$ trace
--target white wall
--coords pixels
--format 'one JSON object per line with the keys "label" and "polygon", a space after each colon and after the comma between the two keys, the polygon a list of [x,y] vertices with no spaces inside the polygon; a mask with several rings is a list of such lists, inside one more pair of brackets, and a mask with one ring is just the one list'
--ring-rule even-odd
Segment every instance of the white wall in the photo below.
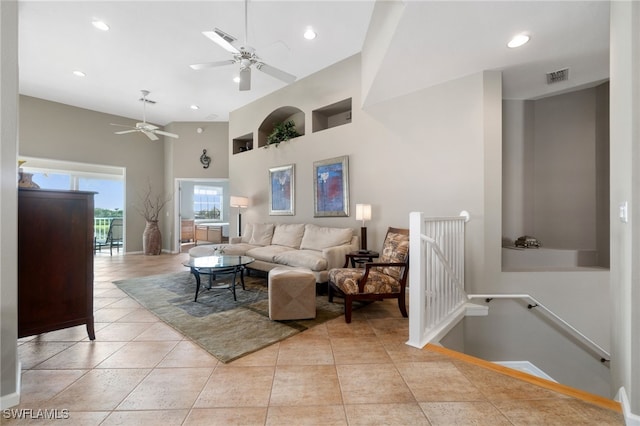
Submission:
{"label": "white wall", "polygon": [[[640,417],[640,326],[640,263],[637,256],[640,251],[640,180],[637,175],[640,168],[640,101],[640,48],[640,2],[611,2],[611,81],[610,85],[611,165],[611,264],[612,326],[611,330],[613,351],[612,374],[613,391],[624,386],[633,413]],[[624,223],[617,219],[619,204],[628,202],[630,215],[628,223]]]}
{"label": "white wall", "polygon": [[[174,186],[173,177],[216,178],[226,178],[228,172],[227,123],[171,123],[166,130],[180,135],[180,139],[162,138],[158,141],[151,141],[141,134],[114,135],[114,127],[108,123],[135,124],[135,120],[83,109],[26,96],[20,96],[20,129],[19,154],[26,156],[122,167],[126,169],[125,205],[126,241],[126,252],[138,252],[142,250],[142,238],[145,222],[135,209],[149,180],[155,193],[162,191],[173,196]],[[160,224],[163,236],[163,250],[173,250],[174,218],[172,203],[163,210]],[[203,169],[199,159],[203,149],[207,149],[214,162],[208,169]],[[197,126],[206,130],[201,134],[196,133]]]}
{"label": "white wall", "polygon": [[548,247],[572,249],[596,249],[596,177],[595,173],[596,97],[595,89],[589,89],[546,98],[534,102],[533,171],[533,222],[535,235]]}
{"label": "white wall", "polygon": [[7,408],[19,402],[19,365],[17,357],[17,201],[17,134],[18,110],[17,106],[18,92],[18,30],[17,25],[18,7],[16,1],[1,1],[0,6],[0,168],[1,183],[0,188],[0,409]]}
{"label": "white wall", "polygon": [[[603,235],[608,233],[608,216],[598,209],[599,205],[608,203],[608,117],[602,112],[607,110],[607,96],[602,96],[609,84],[605,84],[598,87],[585,89],[532,101],[504,101],[504,124],[503,237],[511,241],[522,235],[532,235],[539,239],[546,248],[595,250],[605,245]],[[608,254],[603,248],[603,257],[600,266],[608,266]]]}
{"label": "white wall", "polygon": [[[483,266],[484,163],[477,160],[484,158],[483,129],[484,106],[483,102],[484,74],[477,74],[409,95],[377,104],[366,110],[360,109],[360,56],[354,56],[230,114],[229,140],[256,130],[266,116],[279,107],[289,105],[297,107],[306,112],[306,135],[282,144],[277,148],[258,149],[230,156],[230,184],[232,193],[249,196],[253,203],[243,216],[243,222],[311,222],[324,225],[358,228],[360,224],[354,217],[356,203],[372,204],[372,221],[367,223],[369,248],[380,248],[387,226],[408,227],[409,211],[423,211],[430,215],[456,215],[462,210],[469,210],[474,218],[469,227],[472,265],[469,279],[477,278]],[[351,216],[346,218],[313,218],[313,162],[348,154],[350,171]],[[296,171],[296,216],[268,216],[268,168],[295,163]],[[311,111],[350,97],[353,101],[352,123],[315,133],[311,132]]]}
{"label": "white wall", "polygon": [[[229,174],[229,148],[228,141],[229,135],[227,122],[172,122],[165,127],[167,131],[178,134],[180,138],[174,141],[166,142],[165,151],[165,164],[164,175],[165,186],[175,193],[176,179],[226,179]],[[178,212],[177,205],[178,196],[174,193],[175,205],[165,211],[165,220],[163,224],[163,247],[172,252],[179,251],[178,241],[180,226],[177,216]],[[211,161],[208,168],[204,168],[199,158],[203,155],[203,150],[207,150],[206,155],[210,157]],[[196,129],[203,129],[200,133]]]}

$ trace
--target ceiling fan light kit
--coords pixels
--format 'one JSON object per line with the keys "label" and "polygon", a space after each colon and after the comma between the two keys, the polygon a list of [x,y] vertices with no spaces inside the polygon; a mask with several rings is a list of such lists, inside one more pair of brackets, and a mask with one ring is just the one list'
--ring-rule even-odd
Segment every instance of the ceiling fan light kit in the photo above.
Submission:
{"label": "ceiling fan light kit", "polygon": [[233,59],[206,63],[193,64],[189,66],[195,70],[199,70],[234,64],[240,64],[239,75],[239,91],[247,91],[251,89],[251,69],[254,65],[257,70],[289,84],[296,80],[296,76],[266,64],[255,54],[255,49],[247,44],[247,31],[248,27],[247,14],[247,0],[245,0],[245,36],[244,45],[237,48],[232,44],[238,39],[217,28],[212,31],[203,31],[203,35],[205,36],[233,55]]}
{"label": "ceiling fan light kit", "polygon": [[180,137],[176,134],[161,130],[156,126],[146,122],[146,104],[149,103],[154,104],[157,102],[147,99],[147,95],[151,92],[147,90],[141,90],[142,98],[139,100],[143,102],[143,121],[138,123],[134,126],[111,123],[110,124],[114,126],[125,127],[129,129],[129,130],[118,131],[114,133],[119,135],[137,132],[141,132],[151,140],[155,141],[160,139],[157,135],[160,135],[178,139]]}

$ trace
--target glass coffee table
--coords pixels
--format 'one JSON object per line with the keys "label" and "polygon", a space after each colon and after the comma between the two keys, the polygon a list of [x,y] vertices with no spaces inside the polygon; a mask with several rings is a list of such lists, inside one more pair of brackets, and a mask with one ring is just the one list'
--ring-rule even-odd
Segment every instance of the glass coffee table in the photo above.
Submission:
{"label": "glass coffee table", "polygon": [[[219,256],[211,256],[192,258],[187,262],[183,263],[183,265],[190,268],[190,271],[196,279],[196,289],[194,301],[196,301],[200,290],[201,282],[201,274],[209,277],[207,289],[231,289],[235,302],[236,298],[236,281],[238,274],[243,289],[245,288],[244,279],[244,272],[245,266],[253,262],[253,258],[247,256],[229,255],[221,255]],[[228,284],[222,283],[219,285],[213,285],[217,275],[232,275],[234,279]]]}

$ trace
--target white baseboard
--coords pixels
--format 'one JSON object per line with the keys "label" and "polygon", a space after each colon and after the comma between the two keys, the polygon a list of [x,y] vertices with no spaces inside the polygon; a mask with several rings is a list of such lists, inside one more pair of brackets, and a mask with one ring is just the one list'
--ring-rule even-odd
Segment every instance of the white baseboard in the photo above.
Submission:
{"label": "white baseboard", "polygon": [[557,381],[529,361],[494,361],[494,363],[517,370],[548,380],[552,381],[557,383]]}
{"label": "white baseboard", "polygon": [[20,402],[21,380],[21,362],[17,362],[16,381],[16,391],[10,394],[0,396],[0,409],[2,410],[18,405]]}
{"label": "white baseboard", "polygon": [[615,399],[621,403],[626,426],[640,426],[640,416],[632,413],[628,398],[624,387],[621,387],[618,392]]}

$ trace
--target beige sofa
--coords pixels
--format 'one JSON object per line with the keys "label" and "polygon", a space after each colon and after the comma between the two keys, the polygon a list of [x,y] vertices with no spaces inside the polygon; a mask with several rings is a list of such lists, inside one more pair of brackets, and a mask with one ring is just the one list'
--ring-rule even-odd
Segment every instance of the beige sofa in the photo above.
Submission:
{"label": "beige sofa", "polygon": [[268,224],[246,224],[242,237],[231,237],[228,244],[218,244],[198,246],[189,250],[190,257],[210,256],[215,254],[236,255],[246,255],[256,259],[247,268],[267,272],[275,267],[282,266],[308,269],[313,272],[318,283],[325,283],[328,279],[328,271],[333,268],[343,267],[346,254],[359,249],[359,238],[351,228],[343,228],[323,227],[312,224]]}

